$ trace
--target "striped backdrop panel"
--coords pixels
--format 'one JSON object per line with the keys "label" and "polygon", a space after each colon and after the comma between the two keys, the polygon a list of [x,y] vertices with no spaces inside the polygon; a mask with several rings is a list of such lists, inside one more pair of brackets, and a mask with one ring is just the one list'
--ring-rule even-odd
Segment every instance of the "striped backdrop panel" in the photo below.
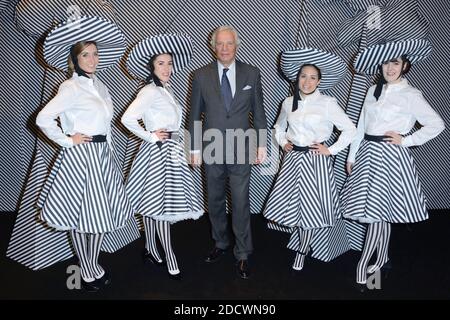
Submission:
{"label": "striped backdrop panel", "polygon": [[[87,12],[117,18],[118,24],[125,33],[130,47],[146,36],[166,32],[185,32],[194,38],[194,58],[190,66],[172,79],[177,98],[186,104],[184,119],[186,124],[192,71],[212,60],[212,55],[207,46],[208,35],[219,25],[226,23],[234,24],[242,35],[242,44],[237,57],[261,68],[266,111],[269,127],[274,124],[281,102],[290,92],[289,84],[278,71],[279,53],[298,44],[299,38],[305,38],[310,46],[335,52],[349,64],[349,70],[343,82],[326,94],[337,96],[340,105],[351,115],[359,115],[359,107],[350,107],[349,98],[352,89],[354,95],[363,95],[374,79],[365,79],[363,85],[356,85],[350,67],[361,36],[361,26],[356,23],[347,23],[356,29],[343,32],[352,39],[347,47],[339,47],[338,38],[340,28],[345,22],[361,13],[345,1],[334,0],[324,1],[318,0],[298,1],[290,0],[274,3],[263,1],[244,3],[240,1],[221,1],[143,0],[137,6],[133,1],[67,0],[57,0],[49,1],[30,0],[26,1],[10,1],[0,15],[0,43],[5,50],[0,51],[0,64],[12,72],[3,72],[0,78],[1,86],[9,95],[0,97],[0,133],[11,137],[8,141],[0,140],[3,170],[0,174],[1,211],[13,211],[19,209],[21,190],[37,187],[28,184],[37,180],[29,174],[34,161],[41,161],[47,170],[55,154],[55,150],[35,127],[34,116],[55,92],[64,75],[51,70],[46,72],[45,66],[39,58],[39,40],[51,27],[56,20],[74,13],[68,10],[70,5],[77,4]],[[408,77],[412,85],[417,86],[436,110],[449,123],[448,103],[450,94],[442,71],[449,69],[448,53],[449,25],[441,18],[441,13],[449,10],[449,3],[436,0],[414,2],[430,24],[430,38],[434,49],[430,58],[413,67]],[[450,208],[449,160],[438,150],[449,149],[450,133],[446,130],[438,137],[413,151],[430,209]],[[127,75],[122,59],[119,66],[104,71],[99,76],[111,91],[115,105],[113,132],[115,149],[126,173],[138,145],[120,123],[120,117],[135,95],[140,84]],[[273,160],[270,165],[253,167],[251,181],[251,211],[259,214],[269,192],[279,164],[279,151],[275,146],[269,145],[268,151]],[[344,162],[344,153],[335,160],[337,183],[342,184],[345,179]],[[362,231],[356,226],[346,224],[350,245],[356,248],[359,243],[353,237],[358,238]],[[401,14],[401,10],[396,9],[398,22],[408,30],[408,23]],[[200,191],[203,184],[202,170],[197,170],[196,179]],[[7,52],[14,52],[17,62],[12,66]],[[382,1],[393,6],[400,6],[400,1]],[[32,199],[26,198],[24,192],[21,202],[32,203]],[[303,3],[307,9],[307,15],[301,15]],[[305,19],[309,34],[304,33],[305,24],[300,19]],[[12,145],[19,146],[20,152],[11,149]],[[430,154],[433,156],[433,166],[429,165]],[[33,157],[38,145],[41,151]],[[41,160],[30,160],[42,156]],[[11,73],[15,77],[5,77]],[[405,14],[411,14],[409,8]]]}

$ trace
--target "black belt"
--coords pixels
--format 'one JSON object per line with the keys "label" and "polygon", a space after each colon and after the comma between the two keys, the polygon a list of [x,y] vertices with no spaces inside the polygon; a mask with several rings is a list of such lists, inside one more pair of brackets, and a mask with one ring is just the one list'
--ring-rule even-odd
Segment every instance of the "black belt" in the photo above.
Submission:
{"label": "black belt", "polygon": [[305,152],[310,150],[310,147],[308,146],[301,146],[293,145],[293,149],[292,150],[301,152]]}
{"label": "black belt", "polygon": [[92,138],[91,142],[99,143],[100,142],[105,142],[107,141],[106,136],[107,135],[96,135],[92,136]]}
{"label": "black belt", "polygon": [[167,140],[168,139],[178,140],[179,138],[179,132],[177,131],[173,131],[171,132],[167,132],[169,136],[168,136]]}
{"label": "black belt", "polygon": [[364,137],[365,140],[376,142],[386,142],[385,139],[389,138],[389,136],[381,135],[380,136],[376,135],[371,135],[365,134]]}

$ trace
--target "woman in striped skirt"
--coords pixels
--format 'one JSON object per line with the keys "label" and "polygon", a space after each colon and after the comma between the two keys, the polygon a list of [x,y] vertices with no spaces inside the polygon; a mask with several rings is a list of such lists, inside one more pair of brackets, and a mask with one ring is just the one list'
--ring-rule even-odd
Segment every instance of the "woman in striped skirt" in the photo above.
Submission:
{"label": "woman in striped skirt", "polygon": [[[354,135],[356,129],[344,111],[339,107],[335,98],[321,94],[318,87],[325,80],[324,89],[328,89],[338,81],[340,70],[345,73],[345,65],[339,57],[318,50],[308,49],[298,49],[282,53],[282,66],[288,75],[294,60],[302,66],[297,73],[293,96],[286,98],[282,105],[280,113],[275,125],[275,132],[276,140],[286,153],[284,157],[280,171],[263,213],[266,218],[281,225],[295,228],[300,237],[300,243],[292,268],[297,271],[302,270],[305,257],[308,253],[310,244],[316,229],[333,226],[338,216],[338,196],[334,176],[331,156],[336,154],[348,146]],[[335,125],[341,132],[339,139],[332,145],[328,147],[322,143],[330,138]],[[313,60],[315,64],[304,63]]]}
{"label": "woman in striped skirt", "polygon": [[[83,288],[89,291],[97,291],[101,286],[110,283],[109,273],[97,262],[104,234],[125,226],[128,219],[133,217],[133,211],[123,186],[122,176],[113,157],[111,143],[111,121],[113,114],[113,107],[111,98],[106,87],[95,75],[99,61],[98,44],[93,41],[78,41],[70,47],[69,68],[73,71],[73,76],[61,84],[57,94],[38,114],[36,123],[50,139],[62,146],[62,148],[39,197],[38,204],[42,209],[41,218],[49,225],[59,230],[69,230],[81,269],[81,283]],[[117,50],[115,61],[120,58],[123,50]],[[109,44],[100,37],[98,41],[103,45]],[[111,36],[115,31],[108,28],[107,34]],[[56,124],[59,117],[61,128]],[[51,59],[47,56],[47,62]]]}
{"label": "woman in striped skirt", "polygon": [[[198,219],[203,213],[202,205],[195,192],[193,178],[187,163],[182,145],[179,138],[182,116],[182,107],[173,94],[169,81],[173,72],[177,72],[187,65],[192,55],[192,41],[188,36],[178,35],[162,35],[144,39],[133,49],[127,62],[130,72],[142,79],[146,79],[145,84],[122,117],[122,123],[132,132],[143,140],[139,150],[135,158],[127,181],[126,188],[134,209],[143,216],[145,230],[146,248],[144,259],[160,266],[164,264],[156,245],[156,233],[164,250],[170,278],[176,280],[182,279],[175,255],[171,245],[170,224],[181,220],[192,219]],[[138,120],[143,120],[145,129],[139,124]]]}
{"label": "woman in striped skirt", "polygon": [[[410,85],[403,76],[410,68],[410,60],[417,61],[425,56],[423,52],[430,45],[413,40],[379,45],[368,48],[357,57],[355,69],[361,72],[372,74],[380,70],[382,74],[379,83],[369,89],[358,121],[357,134],[351,145],[347,164],[348,178],[341,192],[341,204],[344,217],[368,224],[366,239],[361,258],[357,266],[356,281],[361,292],[366,289],[367,275],[378,271],[389,261],[388,248],[391,230],[391,223],[412,223],[422,221],[428,218],[425,200],[412,156],[408,148],[422,144],[435,137],[445,128],[441,118],[425,100],[421,92]],[[377,258],[374,265],[368,266],[368,262],[377,248]],[[421,124],[422,128],[407,136],[417,121]]]}

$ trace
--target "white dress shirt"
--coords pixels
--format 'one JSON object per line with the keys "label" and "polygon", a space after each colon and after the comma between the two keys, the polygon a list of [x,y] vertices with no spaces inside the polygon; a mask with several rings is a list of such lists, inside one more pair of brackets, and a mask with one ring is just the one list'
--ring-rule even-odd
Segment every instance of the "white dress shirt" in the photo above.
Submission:
{"label": "white dress shirt", "polygon": [[292,96],[285,99],[281,108],[280,114],[274,126],[275,130],[275,137],[277,141],[283,148],[289,141],[298,146],[307,146],[328,140],[333,132],[333,126],[336,126],[341,132],[340,136],[336,142],[328,148],[331,154],[336,154],[350,144],[356,132],[356,128],[343,110],[339,107],[335,98],[321,94],[317,88],[315,92],[298,101],[298,109],[292,113],[292,106],[293,98]]}
{"label": "white dress shirt", "polygon": [[[106,87],[95,75],[91,78],[80,76],[74,71],[72,78],[65,81],[60,85],[57,95],[39,112],[36,119],[36,123],[49,138],[64,147],[69,148],[73,146],[73,140],[67,135],[72,135],[76,133],[81,133],[89,136],[98,135],[107,135],[107,140],[111,147],[111,121],[113,114],[113,107],[111,97]],[[61,128],[57,124],[56,120],[59,116]]]}
{"label": "white dress shirt", "polygon": [[[228,78],[230,85],[232,93],[233,98],[234,97],[236,90],[236,65],[235,61],[233,61],[228,68],[229,69],[226,74]],[[219,82],[221,85],[223,70],[226,67],[218,61],[217,62],[219,78]]]}
{"label": "white dress shirt", "polygon": [[405,147],[420,145],[437,136],[445,127],[442,118],[432,109],[419,90],[409,85],[407,79],[402,79],[399,83],[384,85],[383,89],[378,102],[373,95],[376,86],[373,86],[368,90],[358,123],[357,133],[351,145],[347,161],[354,163],[357,152],[361,142],[364,138],[364,134],[375,135],[384,135],[388,131],[393,131],[403,135],[408,133],[414,126],[417,120],[423,127],[410,135],[403,138],[401,145]]}
{"label": "white dress shirt", "polygon": [[[166,84],[165,87],[159,87],[152,83],[142,87],[135,99],[130,105],[122,117],[121,121],[127,128],[137,136],[146,141],[154,143],[160,140],[156,134],[151,132],[160,129],[164,129],[167,131],[177,131],[180,129],[182,117],[182,106],[178,103],[171,90],[170,86]],[[141,119],[144,121],[145,129],[137,121]]]}

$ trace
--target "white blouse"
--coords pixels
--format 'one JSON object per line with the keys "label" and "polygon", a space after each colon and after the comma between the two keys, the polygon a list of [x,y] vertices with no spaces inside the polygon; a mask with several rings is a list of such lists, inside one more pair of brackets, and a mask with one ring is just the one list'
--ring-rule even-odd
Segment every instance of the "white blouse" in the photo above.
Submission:
{"label": "white blouse", "polygon": [[403,135],[407,134],[414,126],[417,120],[423,127],[410,135],[403,138],[401,145],[405,147],[420,145],[437,136],[445,127],[443,120],[432,108],[424,98],[421,92],[417,89],[409,85],[407,79],[403,79],[398,83],[384,86],[378,102],[373,95],[376,86],[373,86],[368,90],[358,123],[357,129],[357,133],[351,145],[347,161],[354,162],[359,147],[361,142],[364,138],[364,134],[375,135],[384,135],[388,131],[393,131]]}
{"label": "white blouse", "polygon": [[[113,107],[111,97],[105,85],[95,76],[88,78],[74,73],[71,79],[64,81],[60,86],[57,94],[39,113],[36,119],[36,123],[46,135],[49,138],[64,147],[69,148],[73,146],[73,140],[67,135],[72,135],[76,133],[81,133],[89,136],[98,135],[106,135],[110,146],[111,146],[111,121],[113,114]],[[56,120],[59,116],[61,128],[58,125]]]}
{"label": "white blouse", "polygon": [[331,154],[335,155],[349,145],[353,138],[356,132],[355,126],[342,109],[339,107],[335,98],[321,94],[317,88],[315,92],[303,99],[298,101],[298,109],[292,113],[292,106],[293,98],[292,96],[285,99],[281,108],[280,114],[274,126],[275,130],[275,137],[278,143],[283,147],[289,141],[298,146],[308,146],[320,142],[328,140],[333,132],[333,126],[335,126],[342,132],[336,142],[328,148]]}
{"label": "white blouse", "polygon": [[[130,105],[124,114],[121,119],[122,123],[132,132],[137,136],[146,141],[154,143],[160,139],[152,132],[159,129],[164,129],[167,131],[178,131],[181,125],[182,115],[182,107],[177,101],[168,85],[164,87],[159,87],[152,83],[142,87],[135,99]],[[137,121],[141,119],[144,121],[145,129]]]}

